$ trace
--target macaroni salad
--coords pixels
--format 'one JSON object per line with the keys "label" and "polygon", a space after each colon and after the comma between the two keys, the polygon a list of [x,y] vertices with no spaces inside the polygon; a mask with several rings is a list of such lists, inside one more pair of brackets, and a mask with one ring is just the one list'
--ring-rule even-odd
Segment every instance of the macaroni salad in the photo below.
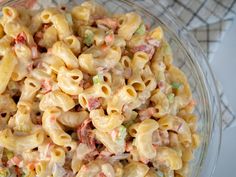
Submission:
{"label": "macaroni salad", "polygon": [[0,22],[0,168],[0,177],[107,177],[188,177],[189,163],[194,157],[194,149],[199,146],[200,140],[197,130],[197,118],[193,113],[195,105],[187,78],[181,70],[172,64],[172,54],[171,49],[164,36],[161,26],[152,29],[142,20],[141,16],[134,12],[123,14],[111,14],[94,2],[85,2],[70,9],[63,8],[48,8],[41,11],[35,11],[22,8],[3,7]]}

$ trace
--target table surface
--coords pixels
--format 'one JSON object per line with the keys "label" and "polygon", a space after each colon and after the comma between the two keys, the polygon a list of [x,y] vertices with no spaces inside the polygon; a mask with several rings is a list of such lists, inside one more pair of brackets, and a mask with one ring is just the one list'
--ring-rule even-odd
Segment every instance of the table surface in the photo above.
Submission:
{"label": "table surface", "polygon": [[[236,73],[236,34],[235,36],[236,30],[236,19],[228,32],[227,32],[223,41],[216,53],[213,60],[211,64],[213,71],[215,74],[216,80],[220,81],[222,85],[227,97],[229,102],[233,110],[236,114],[236,96],[235,92],[236,88],[236,83],[235,79]],[[236,137],[235,139],[236,133],[236,120],[233,125],[229,128],[223,131],[221,151],[218,163],[213,177],[236,177],[236,165],[235,161],[236,157]]]}

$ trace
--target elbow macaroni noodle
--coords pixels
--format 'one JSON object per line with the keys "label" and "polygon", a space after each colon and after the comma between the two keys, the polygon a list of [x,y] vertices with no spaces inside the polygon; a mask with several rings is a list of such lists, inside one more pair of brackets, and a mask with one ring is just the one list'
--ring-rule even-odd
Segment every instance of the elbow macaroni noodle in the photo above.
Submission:
{"label": "elbow macaroni noodle", "polygon": [[112,113],[109,115],[108,116],[104,115],[104,113],[103,109],[98,109],[100,110],[92,110],[90,113],[90,117],[92,120],[92,122],[96,129],[100,130],[101,131],[111,131],[122,124],[124,119],[123,115],[122,115],[118,113]]}
{"label": "elbow macaroni noodle", "polygon": [[42,126],[44,129],[48,134],[54,143],[61,146],[67,144],[65,143],[69,143],[71,141],[71,137],[65,132],[64,131],[57,121],[57,119],[60,115],[61,113],[59,109],[57,108],[50,108],[46,110],[45,111],[42,118]]}
{"label": "elbow macaroni noodle", "polygon": [[0,79],[0,94],[2,94],[5,90],[9,81],[14,70],[14,66],[15,67],[17,63],[17,59],[15,55],[12,51],[8,50],[4,55],[1,61],[0,66],[0,72],[1,70]]}
{"label": "elbow macaroni noodle", "polygon": [[157,130],[159,126],[157,122],[155,120],[149,119],[147,119],[140,123],[137,129],[137,132],[135,136],[135,145],[138,151],[140,156],[145,157],[143,158],[151,159],[155,158],[156,154],[156,151],[152,144],[152,136],[153,132]]}
{"label": "elbow macaroni noodle", "polygon": [[173,59],[171,49],[165,38],[163,29],[159,26],[149,31],[140,15],[134,12],[123,14],[109,14],[100,6],[93,2],[89,1],[64,10],[57,7],[44,9],[40,11],[33,11],[23,8],[3,7],[0,23],[0,161],[3,166],[0,170],[0,174],[6,173],[5,177],[10,173],[14,176],[41,177],[151,177],[161,176],[188,177],[189,163],[194,157],[194,149],[200,146],[201,140],[197,130],[197,118],[194,114],[195,105],[189,83],[184,73],[172,64]]}

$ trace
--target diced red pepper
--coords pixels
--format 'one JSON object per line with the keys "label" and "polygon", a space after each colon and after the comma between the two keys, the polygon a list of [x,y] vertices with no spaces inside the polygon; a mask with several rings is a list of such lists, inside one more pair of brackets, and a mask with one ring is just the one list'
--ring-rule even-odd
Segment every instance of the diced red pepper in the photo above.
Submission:
{"label": "diced red pepper", "polygon": [[10,158],[10,162],[14,165],[19,166],[19,165],[22,160],[19,158],[21,157],[15,156],[11,159]]}
{"label": "diced red pepper", "polygon": [[112,31],[111,33],[110,33],[106,35],[104,41],[105,39],[105,43],[108,45],[111,45],[114,41],[114,35]]}
{"label": "diced red pepper", "polygon": [[21,172],[19,167],[16,166],[15,168],[15,172],[17,176],[17,177],[20,176],[21,176]]}
{"label": "diced red pepper", "polygon": [[88,110],[90,111],[95,109],[99,107],[100,107],[101,103],[101,100],[100,99],[96,97],[97,98],[91,97],[93,98],[89,98],[88,101]]}
{"label": "diced red pepper", "polygon": [[106,50],[108,49],[108,45],[107,47],[106,43],[105,43],[101,45],[101,50],[105,51]]}
{"label": "diced red pepper", "polygon": [[35,164],[36,163],[32,162],[27,165],[30,170],[34,170],[35,168]]}
{"label": "diced red pepper", "polygon": [[95,136],[93,132],[92,131],[91,123],[91,119],[85,119],[83,123],[77,128],[77,132],[78,138],[81,143],[83,143],[87,144],[90,148],[94,150],[95,148],[96,150],[95,143]]}
{"label": "diced red pepper", "polygon": [[52,91],[52,87],[50,81],[47,79],[43,80],[42,79],[41,86],[43,89],[43,93],[45,93],[45,94],[51,91]]}
{"label": "diced red pepper", "polygon": [[18,34],[15,40],[15,43],[18,44],[26,44],[27,40],[27,36],[26,36],[25,32],[22,32]]}
{"label": "diced red pepper", "polygon": [[153,46],[158,47],[160,46],[160,41],[155,39],[147,39],[147,43]]}
{"label": "diced red pepper", "polygon": [[139,119],[142,120],[142,121],[151,117],[156,113],[156,109],[153,107],[149,107],[149,108],[139,111],[138,115],[139,113]]}
{"label": "diced red pepper", "polygon": [[102,172],[100,172],[98,176],[101,177],[106,177],[106,175]]}
{"label": "diced red pepper", "polygon": [[142,51],[148,54],[150,59],[151,57],[152,59],[153,54],[155,53],[155,49],[154,46],[147,44],[144,44],[137,46],[130,50],[134,53],[135,53],[139,51]]}

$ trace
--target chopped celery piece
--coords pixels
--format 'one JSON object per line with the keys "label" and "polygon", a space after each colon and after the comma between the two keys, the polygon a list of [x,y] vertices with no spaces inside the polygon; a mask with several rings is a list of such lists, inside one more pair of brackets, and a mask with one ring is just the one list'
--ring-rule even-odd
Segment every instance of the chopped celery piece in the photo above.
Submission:
{"label": "chopped celery piece", "polygon": [[172,88],[177,89],[179,89],[182,85],[183,84],[178,82],[174,82],[170,85],[172,85]]}
{"label": "chopped celery piece", "polygon": [[85,37],[83,42],[88,46],[91,46],[93,44],[94,38],[94,33],[90,30],[86,30],[85,33]]}
{"label": "chopped celery piece", "polygon": [[118,133],[116,138],[116,142],[120,144],[121,144],[125,143],[124,138],[125,140],[126,134],[127,136],[126,127],[122,125],[118,128]]}
{"label": "chopped celery piece", "polygon": [[99,75],[95,75],[92,79],[93,80],[93,84],[101,84],[103,81],[103,76],[98,74]]}
{"label": "chopped celery piece", "polygon": [[138,28],[135,33],[136,34],[140,35],[144,35],[146,31],[146,29],[145,24],[142,23]]}
{"label": "chopped celery piece", "polygon": [[5,168],[0,168],[0,177],[9,177],[10,176],[10,172],[9,169]]}
{"label": "chopped celery piece", "polygon": [[70,13],[66,13],[65,16],[67,21],[69,25],[72,25],[73,23],[72,17]]}
{"label": "chopped celery piece", "polygon": [[22,177],[26,177],[28,175],[24,173],[20,176]]}
{"label": "chopped celery piece", "polygon": [[171,93],[167,95],[167,97],[170,103],[173,103],[174,101],[174,97],[176,96],[172,93]]}
{"label": "chopped celery piece", "polygon": [[158,170],[157,172],[156,170],[157,177],[164,177],[164,176],[163,172],[162,172]]}
{"label": "chopped celery piece", "polygon": [[14,157],[14,153],[12,151],[6,150],[6,155],[8,159],[8,160]]}

